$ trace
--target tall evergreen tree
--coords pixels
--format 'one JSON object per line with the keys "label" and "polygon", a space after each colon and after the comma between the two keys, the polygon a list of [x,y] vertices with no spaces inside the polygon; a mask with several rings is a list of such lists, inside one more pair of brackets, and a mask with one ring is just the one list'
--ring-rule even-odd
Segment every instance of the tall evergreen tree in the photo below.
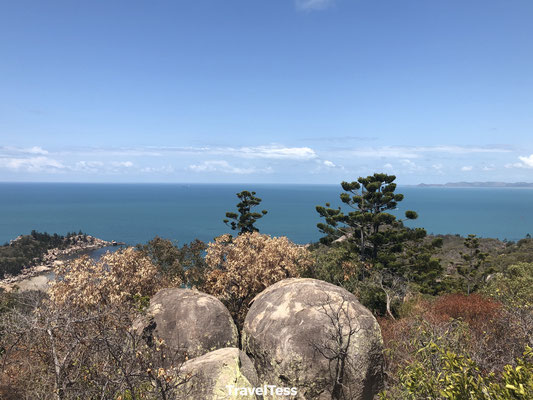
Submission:
{"label": "tall evergreen tree", "polygon": [[386,311],[392,318],[391,304],[394,298],[402,298],[409,285],[415,285],[424,292],[431,293],[437,291],[437,278],[442,271],[439,261],[432,258],[432,250],[441,245],[439,241],[427,242],[426,231],[421,228],[410,229],[402,224],[406,220],[413,220],[419,216],[413,211],[405,211],[405,219],[399,219],[388,211],[397,209],[398,204],[405,196],[396,192],[395,176],[376,172],[374,175],[359,178],[353,182],[342,182],[341,186],[345,192],[340,194],[340,200],[352,210],[345,212],[340,207],[332,209],[328,202],[325,206],[317,206],[316,210],[326,221],[316,225],[325,236],[320,241],[325,244],[341,243],[355,253],[363,263],[370,265],[375,284],[385,293]]}
{"label": "tall evergreen tree", "polygon": [[467,250],[468,251],[460,253],[463,260],[464,261],[462,265],[458,266],[457,271],[465,280],[467,288],[467,295],[471,292],[482,277],[481,267],[482,267],[488,254],[481,251],[480,247],[479,238],[477,238],[475,234],[469,234],[468,236],[464,241],[464,245]]}
{"label": "tall evergreen tree", "polygon": [[261,213],[253,212],[252,208],[259,205],[261,203],[262,199],[255,196],[256,192],[243,191],[236,194],[240,201],[237,205],[238,214],[233,212],[227,212],[225,216],[229,219],[224,219],[224,223],[230,226],[232,230],[239,230],[239,234],[250,232],[257,232],[259,231],[254,225],[257,220],[267,214],[267,210],[262,210]]}
{"label": "tall evergreen tree", "polygon": [[[395,193],[396,185],[394,175],[387,175],[380,172],[365,178],[361,177],[355,182],[342,182],[341,186],[345,192],[340,195],[341,201],[353,210],[345,214],[340,207],[336,209],[330,207],[329,202],[325,206],[317,206],[316,211],[325,219],[325,223],[316,224],[320,231],[327,235],[320,240],[327,245],[337,239],[342,238],[352,243],[359,253],[361,260],[367,260],[376,261],[381,249],[388,248],[392,251],[400,251],[402,239],[407,229],[403,225],[403,221],[386,211],[397,209],[398,202],[403,201],[404,195]],[[405,211],[405,219],[415,219],[419,216],[413,211]]]}

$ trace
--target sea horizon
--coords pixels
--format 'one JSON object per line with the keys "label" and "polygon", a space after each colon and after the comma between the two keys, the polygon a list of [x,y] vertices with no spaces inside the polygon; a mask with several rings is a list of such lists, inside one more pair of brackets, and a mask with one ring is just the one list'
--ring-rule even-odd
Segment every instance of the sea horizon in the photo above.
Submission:
{"label": "sea horizon", "polygon": [[[27,234],[34,230],[62,234],[79,230],[102,239],[121,241],[131,245],[144,243],[157,235],[184,244],[196,239],[208,241],[221,234],[233,232],[222,221],[227,211],[234,211],[238,200],[235,194],[242,190],[256,191],[263,200],[258,210],[266,209],[269,213],[256,224],[261,232],[274,236],[286,236],[294,242],[302,244],[316,241],[322,236],[315,225],[321,221],[314,207],[328,202],[335,207],[342,205],[339,196],[342,190],[339,184],[285,184],[183,183],[132,183],[2,182],[0,186],[0,242],[7,242],[22,234]],[[516,241],[533,231],[533,192],[527,188],[470,188],[424,187],[398,185],[398,192],[405,194],[405,200],[400,202],[396,214],[401,216],[407,210],[414,210],[420,215],[416,221],[406,222],[408,226],[425,228],[429,234],[475,234],[481,237],[491,237]]]}

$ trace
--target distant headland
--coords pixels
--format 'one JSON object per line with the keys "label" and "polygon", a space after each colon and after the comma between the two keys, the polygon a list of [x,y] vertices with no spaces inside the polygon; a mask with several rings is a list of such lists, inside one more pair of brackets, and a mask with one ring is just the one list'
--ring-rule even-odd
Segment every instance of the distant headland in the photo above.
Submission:
{"label": "distant headland", "polygon": [[533,188],[533,183],[523,182],[508,183],[506,182],[450,182],[443,184],[431,184],[421,183],[415,186],[420,187],[436,187],[459,188]]}

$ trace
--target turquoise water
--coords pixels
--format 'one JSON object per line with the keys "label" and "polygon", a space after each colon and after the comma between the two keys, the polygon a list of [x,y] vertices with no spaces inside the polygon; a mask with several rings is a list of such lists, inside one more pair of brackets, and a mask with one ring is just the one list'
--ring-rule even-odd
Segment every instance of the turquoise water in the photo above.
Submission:
{"label": "turquoise water", "polygon": [[[123,241],[129,244],[143,243],[157,235],[185,243],[197,238],[206,241],[231,230],[222,222],[226,211],[234,210],[237,200],[236,193],[242,190],[255,190],[263,200],[261,207],[270,211],[257,225],[262,232],[277,236],[285,235],[297,243],[308,243],[321,237],[315,225],[320,220],[314,206],[327,202],[339,206],[340,185],[228,185],[150,184],[63,184],[41,183],[0,183],[0,242],[6,242],[21,234],[26,234],[33,230],[62,233],[80,230],[103,239]],[[429,233],[476,234],[483,237],[517,240],[529,233],[533,234],[533,189],[473,189],[399,187],[398,192],[405,194],[405,199],[400,205],[399,213],[409,209],[419,212],[419,219],[410,226],[423,226]]]}

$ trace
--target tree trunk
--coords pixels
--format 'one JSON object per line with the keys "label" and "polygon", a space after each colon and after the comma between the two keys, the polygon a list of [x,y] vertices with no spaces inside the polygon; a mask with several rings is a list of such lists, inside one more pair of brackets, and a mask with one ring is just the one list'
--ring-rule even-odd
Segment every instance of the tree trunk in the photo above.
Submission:
{"label": "tree trunk", "polygon": [[389,316],[394,320],[395,320],[395,318],[392,313],[391,310],[391,299],[389,293],[385,290],[384,289],[386,296],[386,311]]}
{"label": "tree trunk", "polygon": [[61,373],[61,367],[58,359],[54,342],[54,336],[52,331],[49,327],[46,331],[50,339],[51,348],[54,365],[55,376],[54,389],[55,396],[54,396],[56,400],[61,400],[62,398],[61,379],[60,375]]}
{"label": "tree trunk", "polygon": [[386,296],[386,311],[389,316],[394,320],[395,320],[395,318],[391,311],[391,297],[389,293],[386,289],[383,284],[383,278],[381,275],[380,280],[380,285],[382,289]]}

